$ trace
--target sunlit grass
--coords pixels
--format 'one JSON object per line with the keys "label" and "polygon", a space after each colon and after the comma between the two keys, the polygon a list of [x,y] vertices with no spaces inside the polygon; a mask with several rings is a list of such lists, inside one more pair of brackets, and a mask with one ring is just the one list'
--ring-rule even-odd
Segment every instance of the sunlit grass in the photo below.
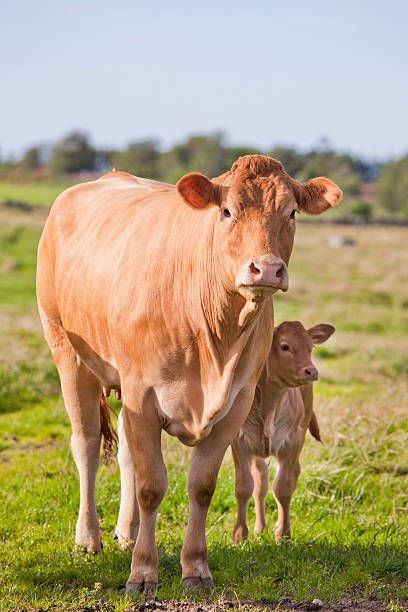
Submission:
{"label": "sunlit grass", "polygon": [[50,207],[53,202],[60,193],[71,184],[67,182],[34,181],[30,183],[24,182],[24,183],[0,181],[0,203],[8,201],[21,202],[36,206]]}
{"label": "sunlit grass", "polygon": [[[316,407],[324,445],[308,437],[302,457],[302,475],[292,503],[293,542],[276,547],[271,531],[277,514],[271,493],[267,498],[269,531],[259,540],[252,535],[246,543],[233,548],[230,540],[235,513],[234,476],[229,455],[223,465],[207,522],[210,563],[217,585],[213,600],[228,598],[234,601],[310,601],[317,597],[327,604],[358,593],[394,603],[408,596],[408,468],[408,388],[407,383],[408,319],[406,271],[408,267],[407,229],[321,227],[300,225],[291,267],[291,290],[275,299],[277,321],[298,318],[308,327],[320,322],[334,323],[338,331],[328,343],[314,351],[321,378],[316,385]],[[116,465],[102,466],[98,475],[97,500],[105,550],[95,558],[74,555],[74,535],[79,496],[76,472],[69,448],[70,427],[58,391],[58,378],[41,335],[34,297],[35,251],[40,229],[29,214],[12,212],[0,228],[0,488],[0,609],[52,607],[78,609],[99,605],[101,609],[124,610],[130,604],[121,591],[129,573],[130,553],[121,553],[112,537],[119,503],[119,479]],[[164,450],[169,476],[169,489],[159,513],[157,534],[160,556],[158,598],[187,598],[180,585],[179,555],[187,518],[186,476],[190,451],[169,436],[163,435]],[[356,246],[330,250],[325,240],[333,232],[351,234],[356,240]],[[249,522],[253,527],[254,511],[250,503]]]}

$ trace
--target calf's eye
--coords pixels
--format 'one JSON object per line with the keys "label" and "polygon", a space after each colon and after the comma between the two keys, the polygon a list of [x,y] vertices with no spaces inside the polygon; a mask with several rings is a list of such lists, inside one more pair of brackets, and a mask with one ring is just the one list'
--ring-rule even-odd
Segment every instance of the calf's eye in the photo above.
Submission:
{"label": "calf's eye", "polygon": [[227,218],[231,217],[231,215],[230,211],[226,208],[225,209],[224,207],[223,212],[224,217],[228,217]]}
{"label": "calf's eye", "polygon": [[281,343],[280,347],[282,351],[289,351],[289,345],[286,343]]}

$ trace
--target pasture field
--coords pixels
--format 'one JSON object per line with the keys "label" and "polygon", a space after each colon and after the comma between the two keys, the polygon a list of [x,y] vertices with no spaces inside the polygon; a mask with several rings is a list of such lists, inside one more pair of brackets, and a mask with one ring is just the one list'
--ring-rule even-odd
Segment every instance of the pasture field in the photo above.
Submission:
{"label": "pasture field", "polygon": [[0,203],[11,201],[23,202],[30,205],[37,206],[49,207],[59,194],[73,182],[54,180],[56,181],[38,181],[24,182],[0,181]]}
{"label": "pasture field", "polygon": [[[290,265],[291,283],[289,293],[275,297],[276,321],[299,318],[307,327],[323,321],[336,325],[336,335],[314,353],[321,377],[316,386],[316,410],[324,443],[319,444],[308,436],[302,458],[303,471],[292,504],[292,542],[275,546],[272,529],[277,514],[271,493],[267,498],[269,529],[260,539],[251,534],[247,541],[235,547],[230,542],[235,513],[234,474],[230,456],[223,463],[207,523],[209,558],[217,588],[209,597],[214,609],[305,609],[317,597],[331,610],[404,610],[408,593],[408,228],[339,227],[299,223],[293,257]],[[103,535],[104,551],[96,557],[78,556],[74,551],[74,534],[79,498],[77,475],[69,447],[70,428],[59,393],[58,378],[41,333],[35,305],[34,282],[36,247],[46,211],[25,212],[0,209],[0,609],[125,610],[132,604],[121,592],[128,576],[131,554],[120,551],[112,536],[119,504],[119,477],[116,463],[100,468],[97,485],[97,502]],[[164,433],[163,438],[170,485],[158,517],[157,534],[160,560],[158,600],[195,601],[180,586],[179,555],[187,517],[186,473],[190,451]],[[356,244],[333,249],[326,242],[334,233],[354,237]],[[255,519],[251,503],[249,514],[251,528]]]}

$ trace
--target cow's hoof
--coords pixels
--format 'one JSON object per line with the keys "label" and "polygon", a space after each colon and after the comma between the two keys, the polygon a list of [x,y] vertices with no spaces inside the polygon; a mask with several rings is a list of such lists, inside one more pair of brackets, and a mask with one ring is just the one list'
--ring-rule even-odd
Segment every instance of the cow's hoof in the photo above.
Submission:
{"label": "cow's hoof", "polygon": [[189,590],[197,591],[208,590],[212,590],[214,587],[214,583],[211,577],[203,578],[196,576],[191,577],[187,577],[182,579],[182,583],[183,587]]}
{"label": "cow's hoof", "polygon": [[154,598],[157,588],[157,582],[147,581],[140,582],[127,582],[125,589],[125,593],[131,596],[143,593],[145,597],[150,598]]}

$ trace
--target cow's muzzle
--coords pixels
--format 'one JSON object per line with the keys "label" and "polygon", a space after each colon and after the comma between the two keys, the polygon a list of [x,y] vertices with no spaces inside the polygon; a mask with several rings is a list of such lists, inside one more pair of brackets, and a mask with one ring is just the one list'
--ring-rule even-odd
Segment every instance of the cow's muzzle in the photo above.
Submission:
{"label": "cow's muzzle", "polygon": [[253,300],[263,299],[265,296],[274,294],[277,290],[288,291],[288,271],[286,263],[281,258],[267,255],[262,256],[262,257],[251,259],[241,266],[236,277],[236,285],[239,291],[246,299]]}

